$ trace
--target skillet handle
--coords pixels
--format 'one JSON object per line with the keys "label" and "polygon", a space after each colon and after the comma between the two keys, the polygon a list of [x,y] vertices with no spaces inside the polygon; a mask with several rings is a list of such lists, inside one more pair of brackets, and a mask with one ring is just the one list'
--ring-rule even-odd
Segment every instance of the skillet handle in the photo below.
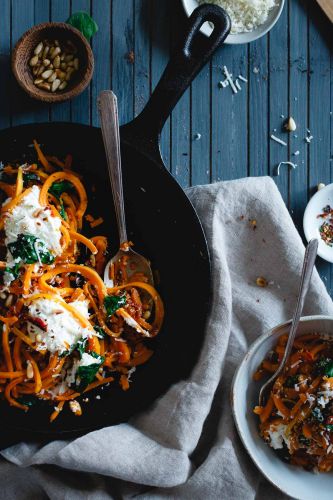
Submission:
{"label": "skillet handle", "polygon": [[[159,149],[160,135],[163,127],[172,110],[192,81],[230,32],[231,24],[228,14],[220,7],[210,4],[203,4],[195,9],[187,21],[187,26],[180,44],[173,53],[162,76],[145,108],[133,121],[121,127],[122,140],[141,150],[156,157],[161,158]],[[209,38],[200,33],[201,25],[207,21],[213,23],[214,27]]]}

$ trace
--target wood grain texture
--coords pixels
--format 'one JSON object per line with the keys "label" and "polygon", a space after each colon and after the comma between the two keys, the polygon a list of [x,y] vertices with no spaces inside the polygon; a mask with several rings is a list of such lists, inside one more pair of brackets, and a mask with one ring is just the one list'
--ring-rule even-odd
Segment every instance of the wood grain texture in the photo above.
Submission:
{"label": "wood grain texture", "polygon": [[[333,134],[332,114],[333,108],[333,88],[332,25],[317,3],[306,0],[288,0],[279,22],[267,36],[249,45],[222,47],[200,73],[178,104],[162,131],[161,148],[166,166],[184,187],[197,184],[246,176],[270,175],[276,183],[302,236],[302,219],[305,205],[319,182],[332,182]],[[101,89],[112,88],[118,95],[121,124],[140,112],[159,79],[184,26],[186,19],[179,0],[0,0],[0,128],[33,121],[63,120],[98,125],[96,99]],[[92,40],[95,63],[94,77],[88,89],[71,102],[50,106],[33,102],[16,86],[9,69],[9,57],[12,46],[23,32],[35,24],[51,20],[62,21],[78,9],[91,13],[99,26],[99,30]],[[222,69],[225,64],[236,78],[241,73],[249,82],[240,82],[242,89],[235,96],[229,87],[222,89],[217,85],[223,78]],[[333,290],[333,274],[329,265],[319,260],[319,270],[329,290]],[[289,135],[283,129],[283,122],[290,114],[296,120],[297,130]],[[297,169],[282,168],[280,176],[275,176],[278,162],[287,160],[297,163]],[[287,148],[275,143],[270,138],[271,132],[287,141]],[[309,145],[304,138],[311,134],[314,138]]]}

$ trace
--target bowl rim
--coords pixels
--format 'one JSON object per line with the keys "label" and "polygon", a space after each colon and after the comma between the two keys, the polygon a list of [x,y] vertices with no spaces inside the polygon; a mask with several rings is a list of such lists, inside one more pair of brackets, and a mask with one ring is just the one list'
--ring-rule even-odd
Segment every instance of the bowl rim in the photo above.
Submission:
{"label": "bowl rim", "polygon": [[[265,472],[258,461],[254,458],[245,438],[237,417],[237,413],[235,408],[236,404],[235,403],[237,398],[235,388],[240,373],[246,360],[252,356],[256,350],[266,339],[291,325],[293,319],[290,319],[285,322],[281,323],[259,336],[251,345],[239,364],[234,374],[231,385],[230,394],[230,404],[231,406],[233,419],[237,430],[238,435],[248,455],[254,464],[263,476],[281,492],[290,496],[292,496],[288,489],[280,486],[280,484],[275,481]],[[312,321],[331,321],[333,325],[333,316],[325,315],[311,315],[307,316],[302,316],[299,323],[306,323]],[[333,329],[332,331],[332,338],[333,336]]]}
{"label": "bowl rim", "polygon": [[[311,210],[314,200],[322,196],[327,192],[333,190],[333,183],[330,183],[321,189],[315,192],[308,202],[305,208],[303,216],[303,230],[306,240],[309,241],[313,235],[311,235],[308,224],[306,220]],[[319,244],[318,249],[318,255],[324,260],[330,263],[333,263],[333,246],[331,253],[332,255],[330,259],[322,250],[322,245]]]}
{"label": "bowl rim", "polygon": [[[14,46],[11,57],[11,68],[17,82],[22,89],[32,98],[49,104],[62,102],[77,96],[87,88],[92,78],[94,70],[94,56],[90,44],[81,32],[76,28],[65,22],[45,22],[34,25],[23,33]],[[63,29],[75,35],[79,40],[87,54],[87,59],[85,63],[85,68],[83,76],[75,86],[60,93],[49,93],[45,92],[41,93],[40,89],[32,90],[25,85],[19,76],[17,68],[17,52],[21,49],[23,44],[33,35],[49,29]]]}
{"label": "bowl rim", "polygon": [[[272,21],[268,24],[264,30],[259,33],[255,34],[258,30],[259,26],[251,32],[229,33],[229,34],[223,43],[225,44],[234,45],[247,44],[259,39],[268,33],[275,25],[279,19],[281,15],[285,2],[285,0],[277,0],[279,3],[277,11],[275,16]],[[192,12],[188,4],[189,0],[181,0],[184,9],[188,18]],[[210,35],[205,28],[201,27],[199,31],[207,37],[211,36]],[[245,35],[250,38],[245,41],[241,39]],[[199,6],[198,0],[194,0],[195,1]],[[238,38],[232,38],[236,36]],[[250,35],[253,34],[253,36]]]}

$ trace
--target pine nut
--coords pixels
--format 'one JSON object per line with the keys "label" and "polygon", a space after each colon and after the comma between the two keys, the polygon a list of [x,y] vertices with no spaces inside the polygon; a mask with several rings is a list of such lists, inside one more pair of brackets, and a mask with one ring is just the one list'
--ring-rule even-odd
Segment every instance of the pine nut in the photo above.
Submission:
{"label": "pine nut", "polygon": [[37,72],[37,76],[41,75],[44,71],[45,69],[44,65],[41,65],[38,70]]}
{"label": "pine nut", "polygon": [[49,90],[51,89],[51,85],[48,83],[44,81],[44,82],[41,83],[37,85],[40,88],[45,90]]}
{"label": "pine nut", "polygon": [[49,77],[47,81],[51,83],[57,78],[57,76],[56,72],[53,72],[51,76]]}
{"label": "pine nut", "polygon": [[38,79],[34,80],[34,84],[37,85],[43,82],[45,80],[37,78]]}
{"label": "pine nut", "polygon": [[43,61],[43,65],[46,67],[50,65],[50,60],[48,59],[44,59]]}
{"label": "pine nut", "polygon": [[63,62],[60,64],[60,68],[63,70],[67,68],[67,63]]}
{"label": "pine nut", "polygon": [[74,67],[77,71],[79,68],[79,60],[80,59],[76,58],[74,60]]}
{"label": "pine nut", "polygon": [[68,69],[66,73],[66,78],[65,76],[66,81],[69,81],[71,78],[72,74],[74,70],[74,68],[68,68]]}
{"label": "pine nut", "polygon": [[74,56],[72,54],[68,54],[70,55],[65,56],[65,61],[68,62],[73,60]]}
{"label": "pine nut", "polygon": [[10,307],[12,303],[13,299],[13,294],[9,294],[5,302],[5,306],[8,307]]}
{"label": "pine nut", "polygon": [[59,86],[59,90],[64,90],[66,88],[67,84],[67,83],[66,81],[62,81],[62,82]]}
{"label": "pine nut", "polygon": [[33,370],[33,368],[30,360],[27,360],[27,365],[26,374],[28,379],[32,379],[34,375]]}
{"label": "pine nut", "polygon": [[34,53],[35,55],[39,55],[43,48],[43,44],[41,41],[36,47],[34,51]]}
{"label": "pine nut", "polygon": [[52,84],[51,91],[54,92],[57,90],[60,85],[61,81],[59,79],[55,79]]}
{"label": "pine nut", "polygon": [[42,57],[44,60],[47,56],[50,49],[50,47],[49,46],[45,46],[45,48],[44,48]]}
{"label": "pine nut", "polygon": [[60,66],[60,58],[58,54],[54,59],[53,62],[53,64],[55,68],[59,68]]}
{"label": "pine nut", "polygon": [[52,59],[54,59],[61,51],[60,47],[55,47],[52,53],[51,58]]}
{"label": "pine nut", "polygon": [[43,79],[47,79],[52,75],[53,71],[54,70],[50,69],[45,71],[41,74],[41,76]]}
{"label": "pine nut", "polygon": [[33,56],[30,60],[29,64],[33,67],[34,65],[35,67],[38,62],[38,55]]}

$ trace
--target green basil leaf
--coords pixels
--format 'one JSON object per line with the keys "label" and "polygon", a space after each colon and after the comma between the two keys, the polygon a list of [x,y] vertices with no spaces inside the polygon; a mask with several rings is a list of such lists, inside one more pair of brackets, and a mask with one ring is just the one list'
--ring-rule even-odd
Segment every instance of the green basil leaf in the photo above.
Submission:
{"label": "green basil leaf", "polygon": [[85,37],[89,41],[94,34],[98,31],[98,26],[96,23],[88,13],[80,11],[73,14],[68,18],[66,22],[79,30]]}
{"label": "green basil leaf", "polygon": [[101,338],[106,338],[107,336],[107,335],[104,331],[100,326],[95,325],[94,328],[95,331],[99,334]]}
{"label": "green basil leaf", "polygon": [[105,358],[92,351],[92,352],[88,353],[96,359],[96,363],[86,366],[79,366],[77,372],[77,376],[76,387],[79,392],[81,392],[91,383],[92,383],[99,368],[104,362]]}
{"label": "green basil leaf", "polygon": [[106,296],[104,299],[104,305],[108,316],[112,316],[117,310],[125,305],[126,305],[126,298],[125,294],[120,296]]}
{"label": "green basil leaf", "polygon": [[332,424],[328,424],[327,426],[326,424],[326,429],[330,432],[332,432],[333,430],[333,425]]}
{"label": "green basil leaf", "polygon": [[60,210],[59,212],[61,216],[65,221],[67,220],[67,216],[64,206],[62,199],[60,199]]}
{"label": "green basil leaf", "polygon": [[322,358],[316,362],[315,369],[316,373],[327,376],[328,377],[332,377],[333,375],[333,360],[328,358]]}
{"label": "green basil leaf", "polygon": [[88,339],[89,338],[82,338],[77,342],[76,346],[76,350],[77,349],[80,355],[80,357],[81,359],[84,352],[85,352],[86,346]]}
{"label": "green basil leaf", "polygon": [[23,173],[23,179],[24,187],[26,187],[29,182],[34,181],[39,181],[40,179],[38,175],[34,173],[30,172],[25,172],[27,173]]}
{"label": "green basil leaf", "polygon": [[54,182],[51,186],[48,191],[52,194],[58,199],[59,199],[62,193],[65,192],[70,192],[74,190],[74,187],[72,183],[66,180],[62,181],[56,182]]}
{"label": "green basil leaf", "polygon": [[13,275],[14,279],[17,279],[19,275],[20,263],[15,263],[15,265],[11,267],[7,267],[5,268],[5,272],[7,272]]}
{"label": "green basil leaf", "polygon": [[19,259],[27,264],[32,264],[40,261],[44,264],[49,264],[53,263],[54,259],[53,255],[49,251],[46,246],[44,242],[32,235],[28,234],[22,234],[21,232],[15,242],[8,244],[8,248],[14,259]]}

